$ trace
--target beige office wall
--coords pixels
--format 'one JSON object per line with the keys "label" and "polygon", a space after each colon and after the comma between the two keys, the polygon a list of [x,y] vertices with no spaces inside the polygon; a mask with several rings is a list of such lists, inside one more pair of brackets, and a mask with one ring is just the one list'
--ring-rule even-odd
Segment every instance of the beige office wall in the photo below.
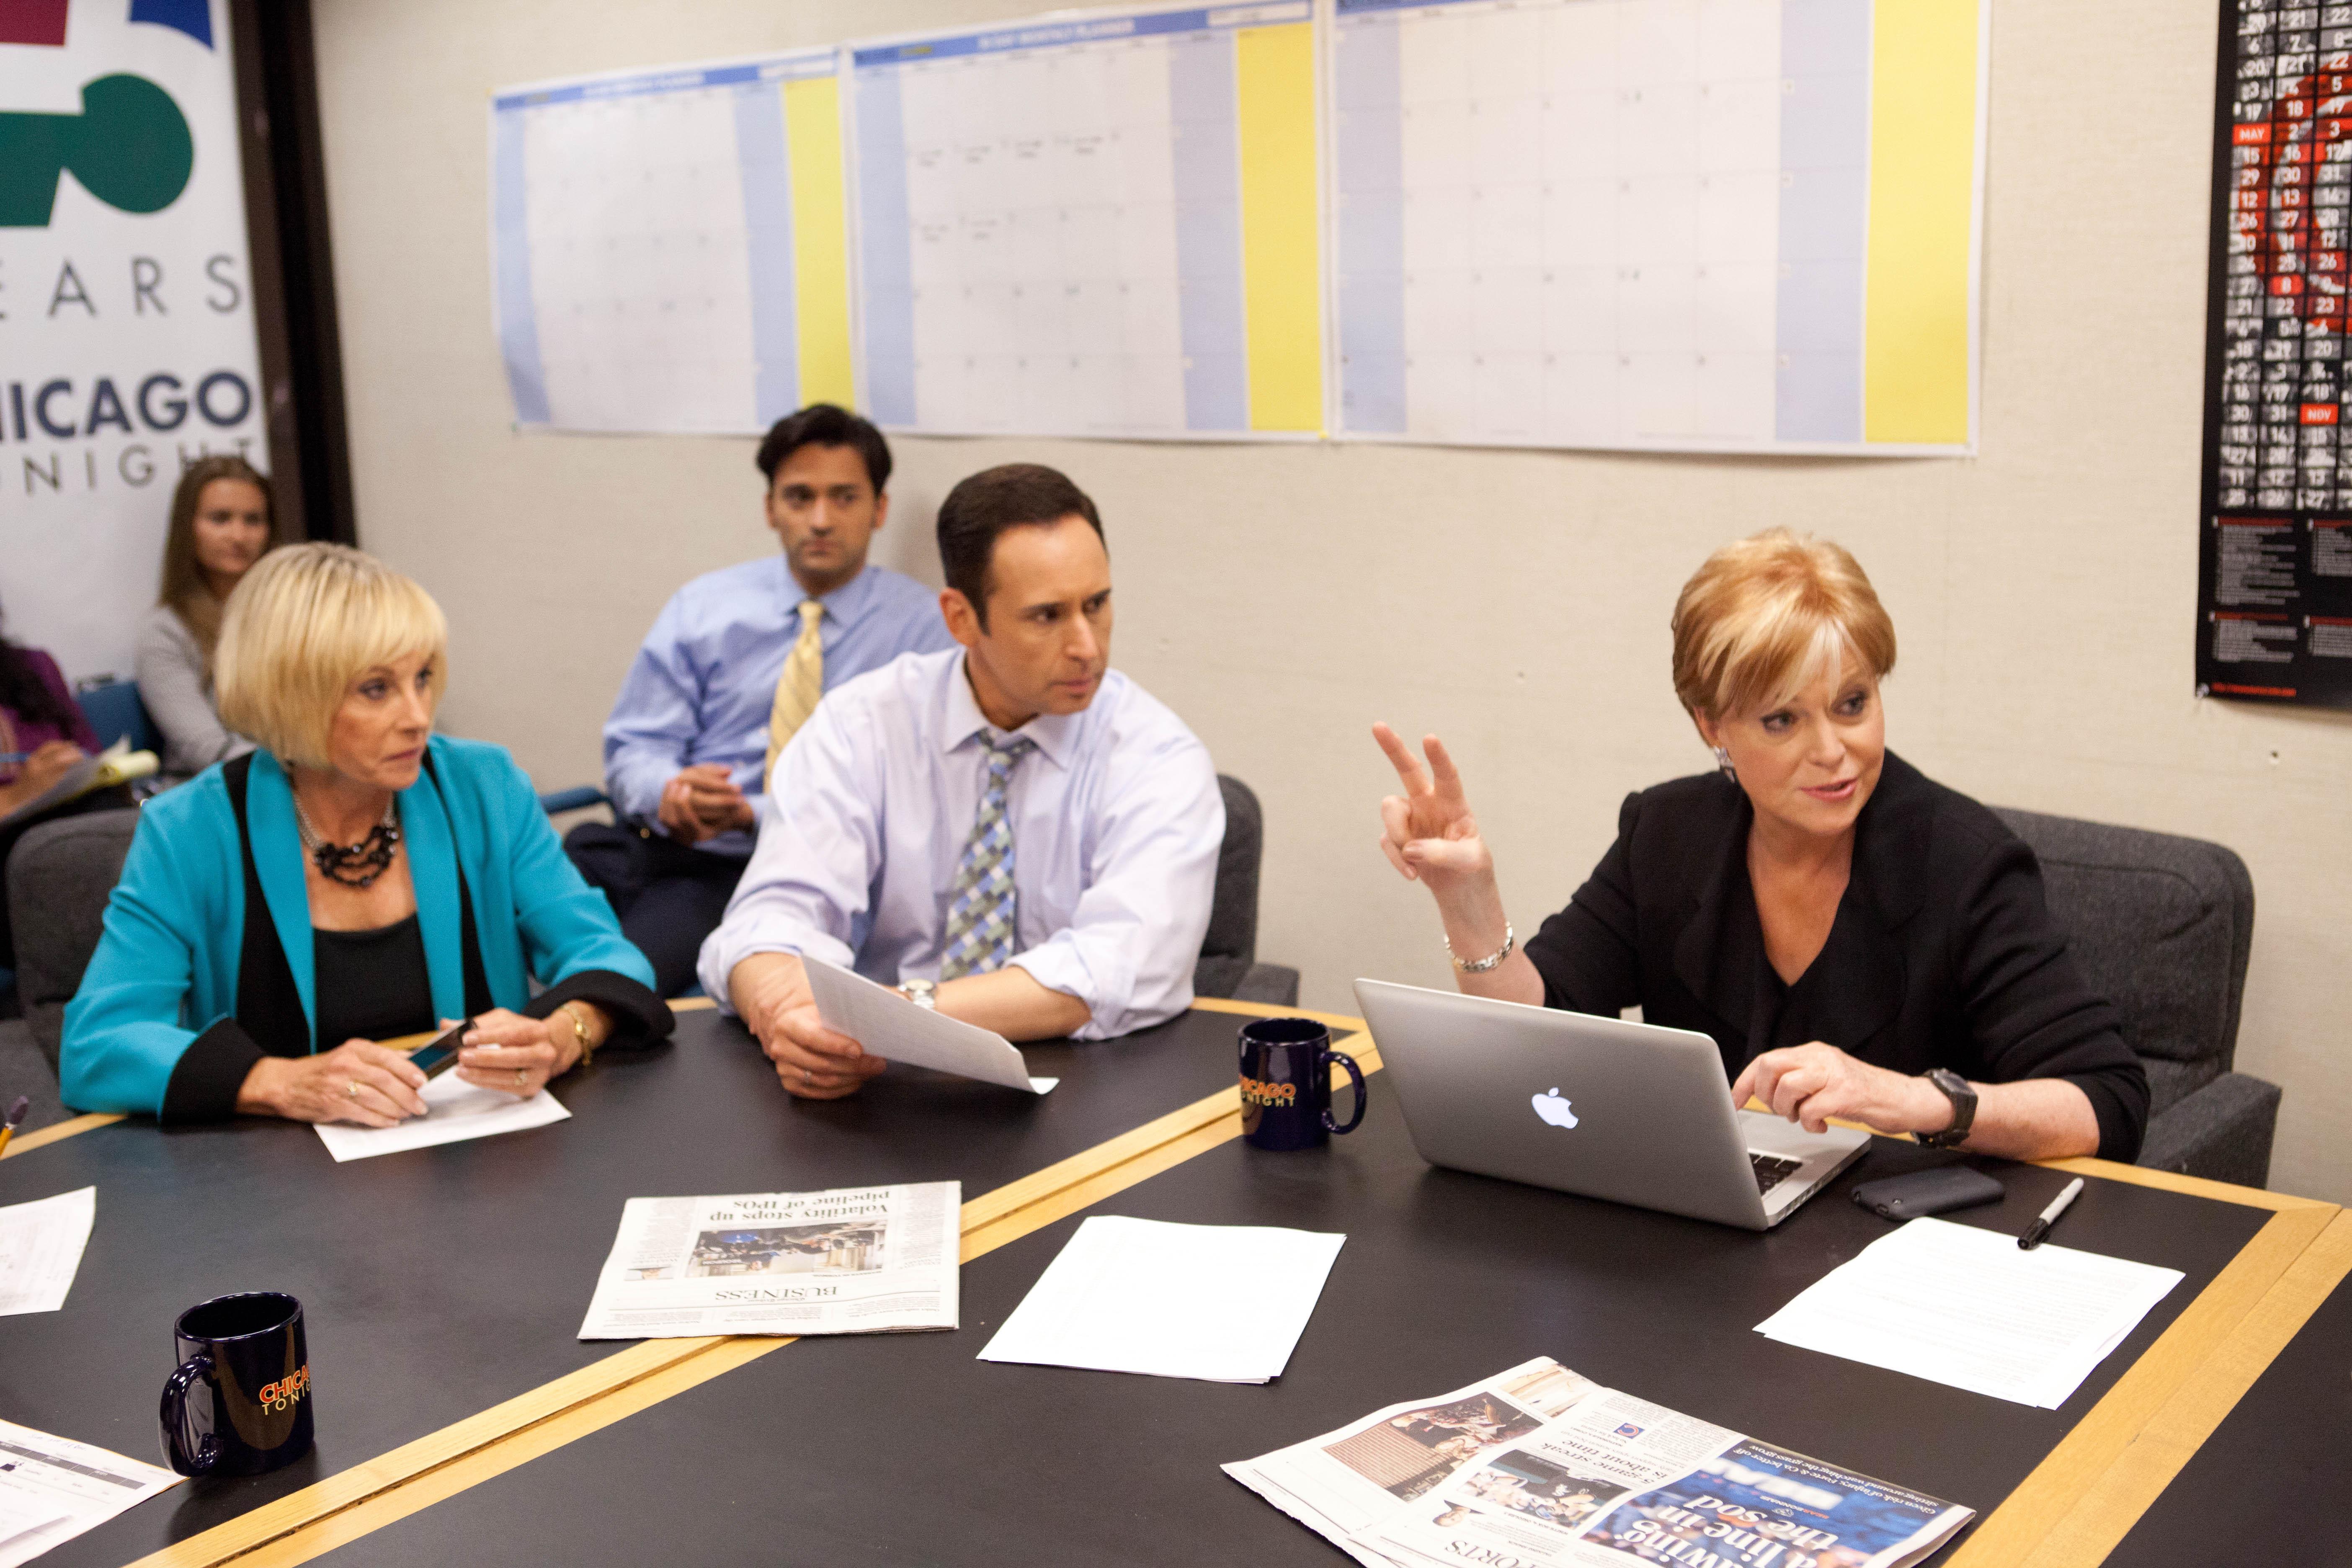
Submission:
{"label": "beige office wall", "polygon": [[[1522,933],[1562,902],[1609,841],[1625,792],[1707,763],[1669,692],[1665,618],[1676,586],[1714,544],[1771,523],[1826,531],[1859,553],[1897,620],[1903,657],[1887,693],[1892,744],[1933,774],[1986,800],[2217,838],[2246,858],[2261,900],[2239,1065],[2285,1086],[2274,1185],[2352,1202],[2352,931],[2343,884],[2352,856],[2352,717],[2199,702],[2190,693],[2214,18],[2210,0],[2000,0],[1994,17],[1981,456],[1974,460],[1752,460],[1349,447],[905,440],[883,561],[936,582],[928,529],[938,498],[965,471],[1019,456],[1065,467],[1103,504],[1118,575],[1118,663],[1187,717],[1226,769],[1260,792],[1268,819],[1260,955],[1300,966],[1308,1005],[1350,1011],[1354,975],[1444,984],[1437,926],[1422,890],[1399,882],[1374,849],[1375,802],[1392,782],[1365,731],[1374,718],[1444,733],[1459,755]],[[485,95],[511,82],[1023,15],[1022,0],[320,0],[318,50],[362,540],[427,583],[455,626],[449,727],[508,743],[545,787],[597,776],[597,729],[636,641],[669,592],[691,574],[767,550],[750,440],[518,436],[489,327]]]}

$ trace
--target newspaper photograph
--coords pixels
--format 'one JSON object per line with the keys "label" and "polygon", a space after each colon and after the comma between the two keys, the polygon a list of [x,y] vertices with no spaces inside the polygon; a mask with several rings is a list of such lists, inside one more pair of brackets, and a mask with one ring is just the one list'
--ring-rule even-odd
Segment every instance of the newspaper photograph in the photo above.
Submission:
{"label": "newspaper photograph", "polygon": [[1436,1398],[1395,1405],[1338,1431],[1254,1460],[1227,1465],[1223,1468],[1290,1514],[1344,1547],[1348,1537],[1366,1534],[1445,1480],[1463,1466],[1489,1448],[1524,1437],[1597,1389],[1592,1383],[1548,1358],[1534,1359],[1488,1380]]}
{"label": "newspaper photograph", "polygon": [[954,1329],[959,1322],[960,1184],[952,1182],[804,1193],[629,1199],[579,1335],[583,1341],[740,1334],[800,1335]]}
{"label": "newspaper photograph", "polygon": [[[1363,1563],[1415,1568],[1467,1562],[1510,1563],[1520,1568],[1631,1568],[1639,1563],[1690,1568],[1902,1568],[1929,1556],[1973,1517],[1973,1510],[1782,1449],[1588,1381],[1550,1362],[1530,1362],[1475,1388],[1428,1403],[1394,1406],[1338,1432],[1224,1469]],[[1536,1417],[1532,1404],[1497,1420],[1504,1387],[1549,1367],[1550,1388],[1573,1391]],[[1446,1461],[1416,1469],[1393,1437],[1439,1430]],[[1331,1471],[1332,1459],[1349,1476],[1379,1485],[1392,1500],[1383,1507]]]}

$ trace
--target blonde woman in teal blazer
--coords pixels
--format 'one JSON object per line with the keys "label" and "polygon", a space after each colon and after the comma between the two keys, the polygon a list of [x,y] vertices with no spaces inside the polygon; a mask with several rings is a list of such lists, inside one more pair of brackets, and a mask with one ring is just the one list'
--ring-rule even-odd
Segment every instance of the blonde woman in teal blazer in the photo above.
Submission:
{"label": "blonde woman in teal blazer", "polygon": [[657,1040],[672,1027],[646,958],[622,936],[608,903],[572,869],[527,779],[502,748],[429,734],[443,682],[444,620],[422,588],[359,551],[309,544],[272,552],[241,584],[228,604],[215,670],[224,719],[263,746],[148,803],[105,919],[104,933],[67,1015],[60,1066],[64,1099],[79,1110],[148,1113],[176,1123],[251,1113],[383,1126],[423,1112],[423,1073],[375,1040],[473,1018],[458,1073],[478,1085],[527,1097],[604,1044]]}

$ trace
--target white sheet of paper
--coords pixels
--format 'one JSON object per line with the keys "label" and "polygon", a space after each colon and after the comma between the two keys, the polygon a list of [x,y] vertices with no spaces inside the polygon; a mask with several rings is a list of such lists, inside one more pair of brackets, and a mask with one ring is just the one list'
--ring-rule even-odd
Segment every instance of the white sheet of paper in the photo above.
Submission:
{"label": "white sheet of paper", "polygon": [[2056,1409],[2182,1278],[2179,1271],[2051,1245],[2023,1251],[2008,1234],[1931,1218],[1913,1219],[1807,1289],[1756,1330],[1778,1341],[2025,1405]]}
{"label": "white sheet of paper", "polygon": [[170,1471],[89,1446],[0,1420],[0,1568],[16,1568],[179,1481],[180,1478]]}
{"label": "white sheet of paper", "polygon": [[420,1093],[428,1107],[427,1114],[383,1129],[338,1124],[317,1124],[317,1132],[338,1163],[521,1131],[569,1119],[571,1113],[544,1089],[525,1101],[496,1090],[481,1089],[457,1077],[454,1070],[430,1080]]}
{"label": "white sheet of paper", "polygon": [[979,1359],[1237,1383],[1265,1383],[1281,1374],[1314,1309],[1345,1236],[1280,1228],[1179,1225],[1122,1216],[1094,1216],[1086,1220],[982,1352]]}
{"label": "white sheet of paper", "polygon": [[69,1292],[94,1223],[95,1188],[91,1186],[36,1201],[0,1207],[0,1316],[52,1311],[61,1309]]}
{"label": "white sheet of paper", "polygon": [[1030,1077],[1020,1051],[1000,1035],[949,1017],[912,1003],[891,989],[826,962],[803,956],[803,962],[821,1019],[830,1027],[858,1041],[864,1047],[889,1061],[899,1061],[1043,1095],[1057,1085],[1058,1079]]}

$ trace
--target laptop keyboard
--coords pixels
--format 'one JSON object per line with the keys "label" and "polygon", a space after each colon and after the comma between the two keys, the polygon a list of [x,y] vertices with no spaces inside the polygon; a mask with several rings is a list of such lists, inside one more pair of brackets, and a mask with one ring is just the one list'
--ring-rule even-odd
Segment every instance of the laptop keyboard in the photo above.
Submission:
{"label": "laptop keyboard", "polygon": [[1751,1166],[1757,1181],[1759,1194],[1768,1193],[1782,1181],[1801,1168],[1802,1162],[1750,1151]]}

